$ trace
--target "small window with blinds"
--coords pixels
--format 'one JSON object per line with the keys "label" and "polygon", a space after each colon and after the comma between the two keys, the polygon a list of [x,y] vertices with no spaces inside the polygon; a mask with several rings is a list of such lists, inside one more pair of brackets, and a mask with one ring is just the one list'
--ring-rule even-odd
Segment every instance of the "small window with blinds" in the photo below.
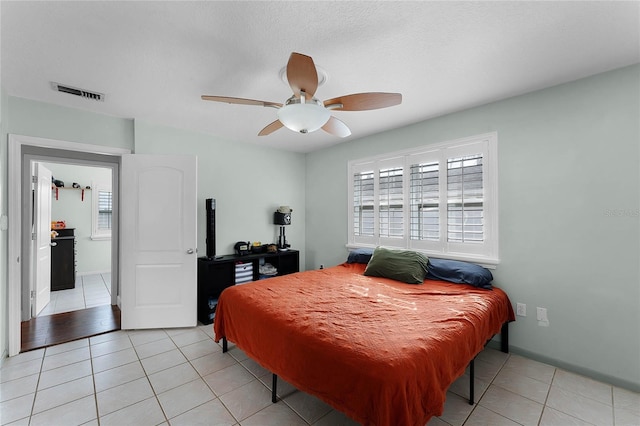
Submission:
{"label": "small window with blinds", "polygon": [[99,230],[111,230],[112,224],[112,192],[108,191],[98,191],[98,221],[97,226]]}
{"label": "small window with blinds", "polygon": [[348,162],[349,174],[352,183],[349,189],[349,247],[374,247],[380,245],[417,250],[434,257],[464,260],[490,265],[498,264],[497,143],[497,133],[486,134]]}
{"label": "small window with blinds", "polygon": [[110,239],[113,223],[113,195],[111,183],[107,181],[106,182],[98,181],[100,182],[92,181],[92,225],[91,240],[97,240]]}

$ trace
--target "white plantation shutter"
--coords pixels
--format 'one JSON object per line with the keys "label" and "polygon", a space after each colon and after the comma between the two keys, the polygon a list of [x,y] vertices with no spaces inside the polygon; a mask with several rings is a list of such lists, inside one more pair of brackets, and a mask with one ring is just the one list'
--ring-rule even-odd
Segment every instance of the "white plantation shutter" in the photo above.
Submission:
{"label": "white plantation shutter", "polygon": [[411,165],[410,172],[410,236],[411,240],[422,240],[439,241],[440,237],[440,232],[439,207],[440,203],[439,186],[439,166],[438,162],[424,163]]}
{"label": "white plantation shutter", "polygon": [[449,242],[482,242],[484,238],[483,179],[483,158],[481,154],[471,156],[447,159],[447,237]]}
{"label": "white plantation shutter", "polygon": [[403,205],[403,171],[402,167],[383,169],[379,171],[379,234],[381,237],[394,238],[402,238],[404,234]]}
{"label": "white plantation shutter", "polygon": [[355,236],[365,236],[374,237],[374,171],[357,172],[353,176],[353,231]]}
{"label": "white plantation shutter", "polygon": [[420,251],[434,257],[468,260],[489,265],[498,263],[497,153],[497,134],[492,133],[349,162],[349,174],[352,184],[349,189],[349,247],[374,247],[379,245],[401,247]]}

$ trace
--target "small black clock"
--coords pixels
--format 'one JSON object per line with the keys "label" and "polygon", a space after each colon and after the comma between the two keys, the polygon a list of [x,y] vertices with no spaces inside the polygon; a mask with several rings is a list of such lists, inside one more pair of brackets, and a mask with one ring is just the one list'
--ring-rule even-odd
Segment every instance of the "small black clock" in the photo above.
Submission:
{"label": "small black clock", "polygon": [[290,225],[291,223],[291,213],[286,213],[274,212],[274,224],[277,225]]}

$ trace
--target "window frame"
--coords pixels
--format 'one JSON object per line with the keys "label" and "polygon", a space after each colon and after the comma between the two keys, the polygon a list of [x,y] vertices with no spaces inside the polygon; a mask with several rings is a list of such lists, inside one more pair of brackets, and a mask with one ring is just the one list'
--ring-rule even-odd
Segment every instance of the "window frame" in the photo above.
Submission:
{"label": "window frame", "polygon": [[[493,268],[499,263],[498,208],[498,182],[497,131],[444,142],[348,161],[348,239],[347,248],[372,247],[381,246],[414,250],[433,257],[469,261]],[[483,216],[483,242],[455,242],[447,241],[447,203],[448,199],[447,184],[448,159],[472,156],[470,155],[482,154]],[[438,161],[439,184],[439,241],[411,239],[411,165]],[[379,236],[379,174],[381,169],[398,166],[399,163],[403,168],[403,198],[404,232],[402,238],[384,238]],[[374,236],[354,235],[354,174],[370,171],[374,172]]]}
{"label": "window frame", "polygon": [[[92,181],[91,192],[92,190],[92,225],[91,240],[110,240],[112,236],[112,229],[106,230],[98,228],[99,220],[99,192],[109,192],[113,195],[112,186],[111,182],[101,181]],[[112,208],[112,224],[113,222],[113,207]],[[113,200],[111,205],[113,206]]]}

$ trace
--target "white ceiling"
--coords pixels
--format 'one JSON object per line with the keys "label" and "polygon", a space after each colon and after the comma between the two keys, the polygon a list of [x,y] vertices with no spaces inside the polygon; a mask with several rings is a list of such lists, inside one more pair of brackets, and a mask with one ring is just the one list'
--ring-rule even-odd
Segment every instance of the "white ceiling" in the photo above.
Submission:
{"label": "white ceiling", "polygon": [[[222,138],[300,152],[308,152],[389,129],[640,62],[640,2],[369,2],[365,1],[231,2],[212,1],[134,2],[4,2],[0,3],[1,23],[1,83],[9,95],[212,134]],[[328,73],[328,80],[315,94],[321,99],[368,91],[401,92],[403,104],[382,110],[355,112],[332,112],[352,129],[352,136],[341,139],[320,131],[303,136],[284,128],[262,138],[256,134],[276,117],[276,109],[201,101],[202,94],[239,97],[283,103],[292,93],[278,75],[292,51],[307,54]],[[106,94],[104,103],[83,99],[51,90],[51,81]]]}

